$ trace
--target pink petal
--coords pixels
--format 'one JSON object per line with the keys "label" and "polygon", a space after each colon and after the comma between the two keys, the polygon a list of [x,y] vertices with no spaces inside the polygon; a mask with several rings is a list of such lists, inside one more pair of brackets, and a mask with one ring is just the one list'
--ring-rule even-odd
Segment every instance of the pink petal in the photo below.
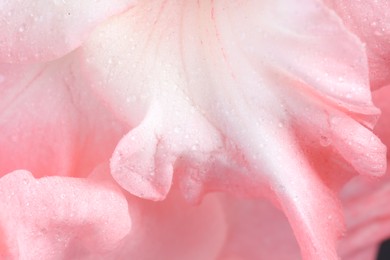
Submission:
{"label": "pink petal", "polygon": [[0,72],[2,79],[0,87],[0,176],[16,169],[26,169],[33,172],[35,176],[51,175],[80,176],[87,176],[96,166],[109,158],[116,144],[123,133],[122,127],[92,94],[86,86],[88,81],[80,75],[77,63],[77,52],[62,59],[53,62],[29,65],[18,65],[0,64]]}
{"label": "pink petal", "polygon": [[87,0],[82,2],[73,0],[69,1],[61,0],[48,1],[42,0],[35,1],[23,0],[18,1],[2,1],[0,8],[0,62],[20,62],[45,61],[60,57],[78,47],[88,34],[95,26],[111,16],[122,12],[134,5],[135,0],[107,0],[101,1]]}
{"label": "pink petal", "polygon": [[390,85],[384,87],[373,92],[373,99],[375,103],[381,110],[382,114],[374,130],[376,134],[380,137],[384,144],[388,147],[390,147],[390,130],[389,132],[390,126],[390,101],[389,103],[390,97]]}
{"label": "pink petal", "polygon": [[348,28],[358,35],[361,40],[366,43],[370,72],[370,78],[371,86],[375,89],[390,84],[390,2],[386,0],[371,0],[365,1],[341,0],[326,0],[327,4],[338,13]]}
{"label": "pink petal", "polygon": [[[355,179],[344,188],[343,195],[346,222],[348,230],[346,236],[341,242],[339,247],[340,255],[345,259],[374,259],[374,257],[368,258],[364,258],[365,254],[371,253],[377,250],[381,242],[389,237],[390,233],[390,209],[388,206],[388,198],[390,195],[390,184],[388,176],[386,179],[377,182],[360,179]],[[353,192],[351,195],[351,189]]]}
{"label": "pink petal", "polygon": [[[378,180],[369,180],[361,178],[356,178],[343,188],[342,193],[343,204],[345,209],[346,222],[348,230],[346,236],[341,242],[339,250],[344,259],[374,259],[380,243],[390,236],[390,209],[388,206],[388,198],[390,195],[390,176],[388,170],[385,177]],[[373,98],[376,105],[381,109],[382,114],[376,126],[375,131],[385,144],[390,145],[390,138],[388,130],[390,126],[390,107],[388,101],[390,97],[390,86],[386,86],[373,92]]]}
{"label": "pink petal", "polygon": [[129,208],[132,218],[132,230],[125,238],[121,247],[109,254],[105,255],[105,259],[184,259],[188,260],[211,259],[216,259],[221,250],[226,238],[226,224],[224,213],[219,200],[216,196],[212,195],[208,196],[198,205],[191,205],[182,199],[179,193],[175,192],[171,192],[165,201],[159,202],[152,202],[129,197]]}
{"label": "pink petal", "polygon": [[224,199],[224,207],[229,229],[225,245],[219,259],[223,260],[232,259],[253,260],[258,259],[281,260],[296,260],[301,259],[300,251],[295,238],[287,220],[283,213],[264,200],[251,200],[228,197]]}
{"label": "pink petal", "polygon": [[[251,197],[268,196],[284,211],[293,228],[305,259],[336,259],[335,242],[342,230],[342,213],[334,192],[354,173],[381,177],[385,170],[385,147],[370,130],[380,113],[371,101],[364,47],[358,39],[344,27],[337,16],[317,1],[281,1],[207,2],[197,3],[145,2],[97,29],[83,48],[85,56],[84,69],[91,76],[94,89],[110,106],[122,120],[135,128],[120,141],[111,160],[111,172],[118,183],[134,195],[155,200],[164,199],[174,179],[189,200],[196,201],[207,191],[225,191]],[[117,48],[111,48],[114,41]]]}
{"label": "pink petal", "polygon": [[16,171],[6,175],[0,179],[0,202],[1,206],[0,219],[0,227],[2,235],[0,239],[1,251],[1,259],[80,259],[89,254],[103,254],[115,249],[130,230],[131,223],[128,212],[127,201],[120,191],[111,184],[92,180],[57,177],[48,177],[37,180],[27,171]]}
{"label": "pink petal", "polygon": [[[206,122],[201,116],[194,112],[191,113],[191,108],[184,104],[179,100],[174,106],[180,109],[181,113],[177,115],[176,123],[168,119],[164,123],[160,121],[165,118],[163,110],[159,107],[150,109],[147,116],[138,127],[127,134],[119,143],[111,159],[111,168],[114,179],[124,188],[133,194],[143,198],[158,200],[164,199],[171,186],[174,163],[178,169],[182,163],[188,173],[192,171],[194,176],[198,175],[200,167],[204,164],[209,164],[210,157],[210,153],[217,145],[221,145],[220,137],[213,127]],[[201,190],[197,190],[196,183],[200,181],[199,179],[185,188],[184,195],[190,200],[198,201]],[[168,122],[172,122],[172,128],[170,128]],[[166,113],[173,113],[171,110]]]}

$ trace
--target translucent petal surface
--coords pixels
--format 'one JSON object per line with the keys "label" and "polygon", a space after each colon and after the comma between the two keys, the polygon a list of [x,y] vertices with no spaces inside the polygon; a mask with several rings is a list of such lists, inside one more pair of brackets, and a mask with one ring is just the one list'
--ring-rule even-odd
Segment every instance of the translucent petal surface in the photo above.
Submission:
{"label": "translucent petal surface", "polygon": [[229,229],[225,245],[218,259],[223,260],[252,260],[259,259],[282,260],[297,260],[301,259],[299,248],[290,226],[283,213],[264,200],[249,200],[230,197],[224,199],[224,207]]}
{"label": "translucent petal surface", "polygon": [[[172,1],[146,1],[96,30],[83,48],[85,72],[91,75],[93,88],[122,120],[135,127],[119,143],[111,160],[112,175],[120,185],[135,195],[154,200],[164,199],[174,179],[190,201],[197,201],[207,191],[220,190],[253,197],[268,196],[283,210],[291,224],[306,259],[337,259],[334,243],[341,230],[341,212],[333,191],[354,173],[379,176],[385,172],[385,147],[369,130],[380,112],[372,105],[368,81],[364,48],[357,37],[347,31],[338,17],[317,1],[275,1],[206,1],[192,2]],[[117,48],[111,48],[114,41]],[[135,167],[141,161],[141,167]]]}
{"label": "translucent petal surface", "polygon": [[[374,259],[378,248],[382,241],[390,236],[390,210],[388,206],[388,200],[390,193],[390,177],[388,169],[386,176],[378,180],[359,178],[354,179],[343,188],[342,193],[343,204],[345,209],[346,222],[348,231],[346,237],[340,242],[339,250],[342,257],[346,259]],[[389,104],[390,92],[390,86],[386,86],[373,92],[373,98],[376,105],[381,109],[382,114],[376,126],[375,131],[386,145],[390,145],[390,136],[389,132],[390,120],[390,108]]]}
{"label": "translucent petal surface", "polygon": [[389,132],[390,126],[390,85],[386,86],[373,92],[373,99],[375,103],[381,110],[382,114],[374,130],[376,134],[380,137],[384,144],[388,146],[389,148],[390,142],[390,130]]}
{"label": "translucent petal surface", "polygon": [[[362,180],[355,180],[346,187],[350,189],[355,189],[355,191],[360,191],[359,196],[355,196],[351,198],[346,198],[344,204],[348,230],[347,237],[343,239],[340,245],[340,254],[347,259],[365,259],[359,255],[367,251],[368,252],[374,248],[378,248],[381,242],[389,237],[390,233],[390,210],[388,206],[388,198],[390,195],[390,185],[389,178],[386,179],[376,183],[372,183]],[[373,258],[365,258],[368,259],[375,259]],[[361,258],[355,258],[359,256]]]}
{"label": "translucent petal surface", "polygon": [[182,259],[195,260],[201,259],[210,260],[216,259],[225,241],[227,225],[222,207],[218,198],[212,195],[206,197],[204,201],[198,205],[189,205],[176,190],[170,193],[166,200],[159,202],[154,202],[142,200],[128,196],[129,208],[132,218],[132,230],[125,238],[122,245],[112,252],[108,254],[104,255],[102,259],[167,259],[178,260]]}
{"label": "translucent petal surface", "polygon": [[88,33],[98,24],[112,15],[123,12],[134,4],[135,0],[106,0],[102,1],[90,0],[85,1],[61,0],[48,1],[42,0],[33,1],[25,0],[5,0],[0,2],[0,62],[21,62],[44,61],[60,57],[79,46]]}
{"label": "translucent petal surface", "polygon": [[49,175],[86,176],[100,163],[108,159],[122,134],[122,127],[92,94],[87,87],[87,81],[79,72],[77,61],[77,54],[72,54],[57,61],[30,65],[20,65],[0,64],[0,72],[1,76],[0,91],[0,176],[16,169],[28,169],[36,176]]}
{"label": "translucent petal surface", "polygon": [[46,177],[38,180],[33,178],[29,172],[23,171],[16,171],[3,176],[0,180],[0,202],[1,206],[0,219],[0,227],[1,231],[0,244],[1,249],[0,253],[1,259],[79,259],[91,253],[98,254],[103,254],[116,248],[130,230],[131,222],[128,211],[127,202],[120,190],[111,184],[92,180],[61,177]]}
{"label": "translucent petal surface", "polygon": [[390,2],[386,0],[372,0],[364,1],[342,0],[326,0],[330,7],[337,12],[348,27],[350,29],[359,36],[362,41],[366,43],[370,72],[370,83],[374,89],[390,84],[390,6]]}

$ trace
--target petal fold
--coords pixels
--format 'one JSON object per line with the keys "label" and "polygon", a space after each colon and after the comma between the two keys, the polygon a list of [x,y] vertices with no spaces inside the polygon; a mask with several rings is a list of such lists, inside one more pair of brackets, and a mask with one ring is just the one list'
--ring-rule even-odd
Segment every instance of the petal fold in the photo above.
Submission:
{"label": "petal fold", "polygon": [[6,175],[0,179],[0,201],[2,209],[0,213],[1,247],[6,250],[1,250],[2,258],[7,259],[80,259],[92,253],[97,254],[103,254],[115,249],[131,229],[131,221],[128,211],[127,201],[119,189],[111,184],[84,179],[60,177],[47,177],[40,179],[34,179],[30,172],[22,171],[16,171]]}
{"label": "petal fold", "polygon": [[77,52],[52,62],[23,65],[0,64],[0,74],[5,76],[0,85],[0,176],[16,169],[27,169],[37,177],[45,175],[78,176],[87,176],[96,166],[109,158],[120,138],[124,133],[124,127],[104,106],[87,87],[89,82],[80,72]]}
{"label": "petal fold", "polygon": [[191,205],[185,201],[177,190],[169,193],[165,200],[156,202],[143,200],[128,195],[129,210],[132,217],[132,230],[124,239],[121,247],[109,254],[105,255],[105,259],[184,259],[189,260],[208,259],[212,260],[216,259],[224,244],[226,238],[227,224],[224,212],[220,201],[216,195],[208,195],[199,205]]}
{"label": "petal fold", "polygon": [[[337,15],[319,1],[280,0],[276,1],[211,1],[185,2],[146,1],[96,30],[83,48],[84,60],[84,71],[92,77],[91,85],[95,92],[106,101],[119,118],[133,128],[125,138],[112,158],[111,168],[115,179],[117,162],[124,161],[126,165],[136,165],[138,158],[155,168],[155,177],[148,179],[142,190],[149,193],[153,199],[161,199],[169,189],[169,179],[179,186],[196,203],[206,192],[221,191],[256,198],[266,196],[282,209],[290,222],[305,259],[337,259],[335,243],[343,230],[342,212],[335,192],[355,173],[381,177],[386,169],[386,148],[371,131],[380,111],[371,102],[366,55],[363,43],[346,28]],[[139,197],[142,191],[134,188],[137,177],[132,176],[119,183]],[[133,145],[128,139],[139,138],[151,141],[151,148],[143,149],[139,144]],[[156,134],[163,143],[164,158],[156,147]],[[164,191],[155,194],[149,186],[164,184]],[[111,43],[122,39],[120,35],[128,35],[114,50]],[[119,158],[121,151],[131,151],[127,160]],[[121,175],[135,173],[123,166]],[[193,130],[195,138],[187,138]],[[142,178],[144,173],[136,174]]]}

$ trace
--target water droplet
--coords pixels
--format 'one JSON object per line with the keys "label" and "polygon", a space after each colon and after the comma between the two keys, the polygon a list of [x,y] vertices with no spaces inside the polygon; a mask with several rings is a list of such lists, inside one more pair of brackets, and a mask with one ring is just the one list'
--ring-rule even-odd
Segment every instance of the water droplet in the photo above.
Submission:
{"label": "water droplet", "polygon": [[9,198],[7,199],[12,199],[10,198],[14,197],[15,193],[14,191],[11,191],[11,193],[9,193],[7,197]]}
{"label": "water droplet", "polygon": [[320,137],[320,145],[324,147],[326,147],[330,145],[331,144],[331,140],[328,136],[322,135]]}
{"label": "water droplet", "polygon": [[0,75],[0,84],[4,82],[5,80],[5,76],[1,74]]}
{"label": "water droplet", "polygon": [[191,146],[191,150],[194,151],[198,150],[199,149],[199,145],[197,144],[195,144]]}
{"label": "water droplet", "polygon": [[134,103],[136,101],[136,97],[134,96],[128,96],[130,97],[126,97],[126,102],[129,103]]}
{"label": "water droplet", "polygon": [[57,235],[56,233],[55,238],[58,242],[62,242],[62,235],[61,237],[58,233]]}

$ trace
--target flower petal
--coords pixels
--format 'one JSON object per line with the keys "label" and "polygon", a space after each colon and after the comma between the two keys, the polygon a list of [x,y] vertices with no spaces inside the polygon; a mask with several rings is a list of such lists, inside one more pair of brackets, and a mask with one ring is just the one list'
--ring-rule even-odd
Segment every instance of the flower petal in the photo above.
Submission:
{"label": "flower petal", "polygon": [[131,222],[128,211],[127,201],[118,188],[110,184],[83,179],[77,179],[61,177],[46,177],[38,180],[33,178],[29,172],[23,171],[16,171],[1,177],[0,182],[0,203],[2,209],[0,213],[0,227],[2,235],[0,239],[1,249],[0,255],[4,259],[79,259],[91,253],[96,254],[103,254],[115,249],[130,230]]}
{"label": "flower petal", "polygon": [[78,47],[92,29],[108,17],[122,12],[134,5],[135,0],[117,0],[113,1],[109,0],[101,1],[89,0],[80,2],[72,0],[70,1],[60,0],[48,1],[42,0],[34,1],[22,0],[20,1],[2,1],[0,8],[0,62],[22,62],[45,61],[60,57]]}
{"label": "flower petal", "polygon": [[[386,174],[382,179],[368,179],[359,177],[352,180],[342,189],[341,196],[346,219],[346,223],[348,230],[345,237],[341,241],[339,248],[339,252],[343,259],[374,259],[377,253],[379,245],[383,240],[388,238],[390,234],[389,224],[390,222],[390,211],[387,205],[390,192],[390,180],[389,169]],[[375,132],[385,144],[390,145],[389,127],[390,123],[389,119],[390,107],[388,102],[390,95],[390,86],[386,86],[374,91],[373,95],[374,103],[381,109],[382,114],[375,128]]]}
{"label": "flower petal", "polygon": [[[268,196],[285,212],[292,226],[305,259],[336,259],[335,241],[342,231],[341,209],[334,192],[353,174],[359,173],[374,176],[381,176],[386,169],[385,147],[370,130],[380,113],[371,101],[364,47],[358,39],[344,27],[339,18],[319,1],[280,0],[276,1],[243,1],[237,2],[205,1],[196,3],[144,1],[135,8],[106,24],[93,33],[83,49],[85,56],[84,70],[95,79],[92,83],[96,92],[107,101],[115,113],[133,129],[117,148],[111,161],[111,171],[121,185],[135,195],[158,200],[166,197],[173,170],[184,194],[191,194],[189,199],[195,201],[207,191],[225,191],[252,197]],[[146,149],[129,141],[130,137],[151,140],[153,148]],[[133,171],[139,157],[144,164],[140,170]],[[136,189],[138,181],[142,183],[143,190]],[[156,169],[153,177],[146,169]],[[120,42],[114,50],[111,42]],[[123,178],[126,174],[135,176]]]}
{"label": "flower petal", "polygon": [[375,103],[381,110],[382,114],[378,121],[377,125],[375,127],[374,132],[380,137],[384,144],[388,147],[390,147],[390,131],[389,133],[390,125],[390,101],[389,103],[390,97],[390,85],[388,85],[384,87],[373,92],[373,99]]}
{"label": "flower petal", "polygon": [[[347,235],[341,242],[339,247],[341,256],[346,259],[365,259],[362,257],[356,258],[362,252],[370,252],[374,248],[378,248],[381,242],[389,237],[390,233],[390,210],[388,206],[388,198],[390,195],[390,183],[388,177],[380,182],[369,181],[362,179],[356,179],[352,181],[346,187],[343,196],[346,222],[348,230]],[[352,189],[356,193],[352,196],[347,192]]]}
{"label": "flower petal", "polygon": [[184,193],[188,200],[196,201],[200,201],[200,196],[203,192],[201,186],[196,184],[202,179],[196,177],[199,173],[204,165],[208,165],[210,160],[210,153],[214,153],[214,150],[222,148],[222,142],[220,136],[211,125],[206,122],[203,117],[196,112],[180,99],[167,99],[176,109],[180,109],[181,112],[175,117],[164,120],[165,116],[175,112],[157,105],[149,109],[147,116],[138,127],[128,133],[119,143],[111,159],[111,168],[113,177],[123,188],[140,197],[155,200],[161,200],[165,198],[170,189],[172,181],[174,167],[178,172],[181,164],[184,166],[183,171],[197,178],[198,179],[186,186]]}
{"label": "flower petal", "polygon": [[222,207],[218,198],[213,195],[208,196],[198,205],[191,205],[184,200],[177,191],[173,191],[168,196],[166,200],[159,202],[152,202],[128,196],[129,208],[132,218],[132,230],[125,238],[121,247],[109,254],[105,255],[105,259],[184,259],[188,260],[209,259],[216,259],[223,245],[226,238],[226,231],[227,225]]}
{"label": "flower petal", "polygon": [[32,172],[37,176],[50,175],[75,176],[86,176],[100,163],[109,158],[117,142],[123,134],[123,128],[107,110],[86,87],[88,82],[79,72],[77,61],[77,52],[57,61],[30,65],[18,65],[0,64],[0,73],[3,77],[0,86],[0,176],[16,169],[26,169]]}
{"label": "flower petal", "polygon": [[[345,211],[346,223],[348,230],[346,236],[341,242],[339,247],[341,256],[346,259],[373,259],[381,242],[389,237],[390,233],[390,210],[388,206],[388,198],[390,194],[390,172],[388,168],[386,176],[378,180],[360,178],[356,178],[348,183],[343,189],[341,194]],[[388,100],[390,96],[390,86],[386,86],[373,92],[373,98],[376,105],[381,109],[382,113],[374,132],[383,140],[385,144],[390,145],[389,127],[390,121],[390,108]],[[370,258],[364,254],[371,256]]]}
{"label": "flower petal", "polygon": [[372,0],[364,1],[342,0],[326,0],[325,2],[338,13],[348,28],[358,35],[363,42],[366,43],[370,72],[370,81],[372,88],[376,89],[388,84],[390,84],[390,22],[390,2],[386,0]]}
{"label": "flower petal", "polygon": [[252,260],[257,259],[282,260],[296,260],[301,259],[300,251],[295,238],[287,220],[283,213],[264,200],[253,200],[230,197],[226,197],[223,204],[229,228],[227,238],[219,259],[223,260],[232,259]]}

